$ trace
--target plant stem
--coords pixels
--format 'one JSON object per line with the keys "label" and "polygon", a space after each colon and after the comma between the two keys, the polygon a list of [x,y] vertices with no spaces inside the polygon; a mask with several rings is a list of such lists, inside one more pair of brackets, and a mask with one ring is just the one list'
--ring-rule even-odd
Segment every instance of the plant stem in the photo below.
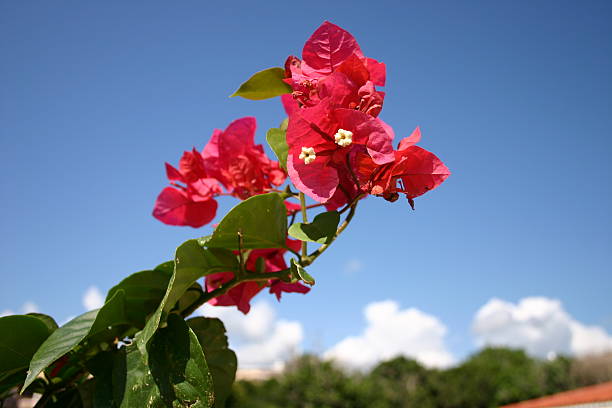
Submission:
{"label": "plant stem", "polygon": [[245,274],[245,266],[243,250],[242,248],[243,244],[243,236],[241,231],[238,231],[238,249],[239,267],[238,276],[241,277]]}
{"label": "plant stem", "polygon": [[324,244],[312,253],[302,260],[302,266],[307,266],[313,263],[315,259],[319,257],[334,241],[347,227],[351,221],[355,213],[356,209],[358,203],[356,198],[350,206],[349,212],[343,223],[339,226],[335,234],[329,242]]}
{"label": "plant stem", "polygon": [[[305,197],[304,193],[300,192],[299,194],[301,209],[302,219],[303,223],[308,223],[307,211]],[[308,242],[302,241],[301,248],[301,262],[305,261],[308,256],[307,243]]]}
{"label": "plant stem", "polygon": [[[182,313],[183,317],[187,317],[205,303],[214,298],[224,294],[241,283],[249,281],[266,281],[272,279],[284,279],[289,277],[291,273],[289,268],[278,272],[262,273],[254,273],[246,270],[241,273],[235,274],[235,277],[221,286],[209,292],[202,293],[199,299],[194,302],[191,306]],[[309,255],[307,253],[306,242],[302,242],[301,254],[295,252],[289,249],[293,254],[301,258],[300,263],[303,266],[307,266],[313,263],[334,241],[348,226],[354,216],[360,196],[357,196],[354,200],[345,207],[340,213],[349,210],[348,214],[343,222],[338,228],[332,239]],[[300,199],[302,218],[304,223],[308,222],[304,194],[300,192]]]}
{"label": "plant stem", "polygon": [[249,281],[266,281],[272,279],[283,279],[288,277],[290,273],[290,269],[285,269],[277,272],[255,273],[247,271],[240,277],[235,277],[221,286],[209,292],[202,293],[199,298],[188,308],[181,313],[184,318],[192,314],[193,312],[213,298],[220,296],[224,294],[241,283]]}
{"label": "plant stem", "polygon": [[359,199],[360,199],[365,195],[361,194],[358,194],[353,200],[340,210],[337,212],[340,214],[344,213],[344,212],[350,208],[356,203],[357,203]]}

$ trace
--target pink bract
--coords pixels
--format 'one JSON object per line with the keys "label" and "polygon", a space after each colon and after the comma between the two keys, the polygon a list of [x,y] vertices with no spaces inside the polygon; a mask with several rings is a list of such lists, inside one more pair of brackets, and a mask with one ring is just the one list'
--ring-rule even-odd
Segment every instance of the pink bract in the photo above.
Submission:
{"label": "pink bract", "polygon": [[[292,95],[299,107],[313,107],[332,92],[344,94],[334,98],[343,103],[341,107],[359,110],[375,116],[379,114],[382,104],[384,93],[376,91],[375,85],[384,86],[386,78],[386,69],[385,64],[364,56],[356,40],[349,32],[334,24],[326,21],[316,30],[306,42],[302,54],[302,60],[293,56],[288,57],[285,67],[286,82],[291,85],[293,90]],[[289,116],[296,107],[289,104],[286,96],[282,102]],[[340,82],[344,82],[342,88],[339,87]]]}
{"label": "pink bract", "polygon": [[[288,173],[292,181],[298,189],[317,201],[326,202],[332,198],[340,182],[340,178],[349,174],[348,157],[352,150],[365,148],[369,157],[377,164],[392,162],[394,157],[390,136],[379,120],[358,111],[343,108],[337,109],[330,108],[330,101],[324,101],[314,107],[300,110],[290,117],[287,133],[287,140],[289,151],[287,163]],[[344,148],[335,142],[334,136],[340,129],[352,132],[352,143]],[[299,158],[302,148],[313,148],[316,154],[316,159],[308,164]]]}
{"label": "pink bract", "polygon": [[266,155],[261,145],[255,145],[254,140],[256,125],[256,120],[252,117],[246,117],[233,121],[224,131],[216,130],[202,152],[202,156],[206,172],[221,182],[226,189],[233,195],[241,199],[245,199],[251,196],[263,193],[283,183],[286,177],[285,172],[279,167],[278,162],[270,160]]}
{"label": "pink bract", "polygon": [[219,182],[234,196],[241,199],[267,192],[274,187],[282,184],[286,178],[286,174],[275,161],[270,160],[265,154],[262,146],[254,143],[256,124],[255,118],[247,117],[233,121],[224,131],[215,129],[209,142],[201,153],[194,149],[184,152],[180,160],[178,169],[166,163],[166,175],[172,187],[166,187],[157,198],[153,213],[154,217],[167,224],[200,227],[210,222],[214,218],[217,207],[215,197],[222,193]]}
{"label": "pink bract", "polygon": [[211,197],[206,198],[180,189],[169,187],[165,187],[156,200],[153,212],[153,216],[162,222],[169,225],[183,225],[198,228],[212,221],[216,214],[217,206],[217,202]]}
{"label": "pink bract", "polygon": [[354,54],[360,58],[364,58],[360,48],[356,40],[349,32],[330,22],[325,21],[311,36],[305,43],[302,53],[302,60],[301,69],[303,74],[312,78],[319,78],[329,75],[347,59]]}
{"label": "pink bract", "polygon": [[[311,289],[298,282],[292,283],[283,282],[278,279],[271,279],[271,280],[255,282],[251,281],[243,282],[231,289],[226,293],[210,300],[209,303],[216,306],[236,306],[239,310],[245,314],[249,312],[251,299],[266,287],[270,288],[270,293],[274,294],[280,302],[282,292],[306,293]],[[282,249],[260,249],[251,251],[248,258],[245,263],[246,269],[252,272],[256,270],[257,258],[264,258],[264,273],[277,272],[288,268],[283,255],[288,251],[281,248]],[[205,278],[206,290],[211,291],[217,288],[221,285],[230,281],[235,275],[231,272],[222,272],[209,275]],[[296,252],[300,247],[300,241],[287,239],[287,246]]]}
{"label": "pink bract", "polygon": [[370,194],[381,196],[390,201],[396,201],[398,193],[404,193],[413,207],[413,199],[437,187],[449,177],[450,171],[439,158],[432,153],[414,145],[422,138],[418,126],[413,133],[399,142],[399,150],[394,152],[395,158],[394,162],[379,166],[372,159],[361,153],[356,156],[355,163],[356,171],[360,184],[361,189]]}

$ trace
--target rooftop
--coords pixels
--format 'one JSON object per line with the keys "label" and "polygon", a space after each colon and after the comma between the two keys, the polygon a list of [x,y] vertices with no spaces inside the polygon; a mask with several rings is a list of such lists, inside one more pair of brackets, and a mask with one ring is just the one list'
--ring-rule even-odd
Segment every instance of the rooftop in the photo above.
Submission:
{"label": "rooftop", "polygon": [[612,381],[596,385],[581,388],[521,402],[503,406],[502,408],[542,408],[565,407],[596,407],[601,408],[608,407],[612,407]]}

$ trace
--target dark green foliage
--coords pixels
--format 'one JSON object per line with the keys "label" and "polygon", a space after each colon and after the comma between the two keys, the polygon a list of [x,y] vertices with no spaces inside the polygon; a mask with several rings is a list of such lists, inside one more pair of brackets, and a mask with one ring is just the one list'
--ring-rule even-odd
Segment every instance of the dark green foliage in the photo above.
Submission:
{"label": "dark green foliage", "polygon": [[488,348],[473,356],[460,366],[441,373],[439,378],[440,400],[440,406],[446,408],[459,408],[468,406],[476,408],[496,407],[500,405],[532,398],[541,395],[543,391],[539,379],[538,363],[526,355],[524,351],[495,348]]}
{"label": "dark green foliage", "polygon": [[[0,319],[2,334],[0,341],[0,405],[13,396],[20,389],[28,393],[35,392],[43,395],[35,407],[92,408],[103,408],[187,406],[205,408],[213,406],[214,396],[212,374],[216,376],[218,397],[214,407],[221,408],[234,380],[236,361],[233,351],[228,349],[223,324],[215,319],[195,319],[194,330],[198,330],[197,336],[182,318],[203,303],[201,286],[194,280],[216,271],[234,270],[237,266],[236,256],[230,251],[222,248],[202,248],[196,240],[189,240],[177,249],[174,261],[163,264],[154,269],[132,275],[110,290],[105,303],[100,309],[89,311],[58,328],[52,318],[41,314],[4,317]],[[203,349],[209,354],[213,369],[209,369]]]}
{"label": "dark green foliage", "polygon": [[213,381],[216,406],[223,406],[227,397],[231,392],[232,385],[234,381],[237,368],[237,359],[235,354],[229,347],[225,331],[225,327],[221,320],[214,318],[196,317],[186,321],[190,328],[195,334],[205,354],[207,363],[211,373]]}
{"label": "dark green foliage", "polygon": [[431,407],[435,407],[434,401],[434,397],[436,393],[435,383],[438,373],[427,369],[414,360],[407,359],[403,357],[398,357],[380,364],[371,371],[367,382],[371,389],[371,395],[384,395],[385,397],[373,402],[373,406],[380,407],[421,407],[426,408]]}
{"label": "dark green foliage", "polygon": [[349,376],[329,362],[322,362],[315,357],[306,355],[299,358],[289,365],[281,378],[273,379],[260,383],[252,383],[241,381],[236,383],[234,393],[227,403],[227,407],[246,408],[282,407],[291,408],[297,407],[312,408],[339,408],[368,406],[362,404],[363,398],[360,388],[360,380],[355,376]]}
{"label": "dark green foliage", "polygon": [[147,365],[137,347],[133,345],[123,348],[116,353],[113,369],[112,382],[112,392],[115,403],[121,408],[142,406],[159,407],[171,406],[199,408],[211,407],[214,399],[212,381],[202,349],[195,334],[189,328],[183,319],[175,314],[171,314],[168,319],[166,327],[157,331],[152,339],[148,352],[149,356]]}
{"label": "dark green foliage", "polygon": [[[531,358],[524,351],[501,348],[486,348],[475,354],[458,366],[444,370],[429,369],[410,359],[398,357],[374,367],[369,373],[345,372],[329,362],[321,361],[312,356],[304,356],[291,363],[282,375],[263,381],[237,381],[228,402],[228,407],[253,408],[331,408],[335,407],[360,408],[489,408],[576,388],[578,379],[586,377],[583,359],[572,359],[562,356],[550,361]],[[603,371],[600,366],[595,373],[591,370],[591,383],[594,375],[599,381],[612,380],[612,375],[601,375]],[[608,361],[607,367],[612,373],[612,363]],[[578,370],[583,377],[575,377]]]}

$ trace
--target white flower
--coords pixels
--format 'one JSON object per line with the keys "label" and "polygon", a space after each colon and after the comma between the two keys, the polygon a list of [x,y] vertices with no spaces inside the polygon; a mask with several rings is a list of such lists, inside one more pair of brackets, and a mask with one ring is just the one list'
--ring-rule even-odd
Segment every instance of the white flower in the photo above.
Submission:
{"label": "white flower", "polygon": [[352,139],[353,133],[350,131],[342,129],[341,130],[340,128],[334,136],[336,144],[337,144],[342,147],[346,147],[352,144]]}
{"label": "white flower", "polygon": [[303,160],[305,164],[309,164],[313,162],[316,158],[316,154],[314,148],[310,147],[301,147],[301,152],[299,156],[299,159]]}

